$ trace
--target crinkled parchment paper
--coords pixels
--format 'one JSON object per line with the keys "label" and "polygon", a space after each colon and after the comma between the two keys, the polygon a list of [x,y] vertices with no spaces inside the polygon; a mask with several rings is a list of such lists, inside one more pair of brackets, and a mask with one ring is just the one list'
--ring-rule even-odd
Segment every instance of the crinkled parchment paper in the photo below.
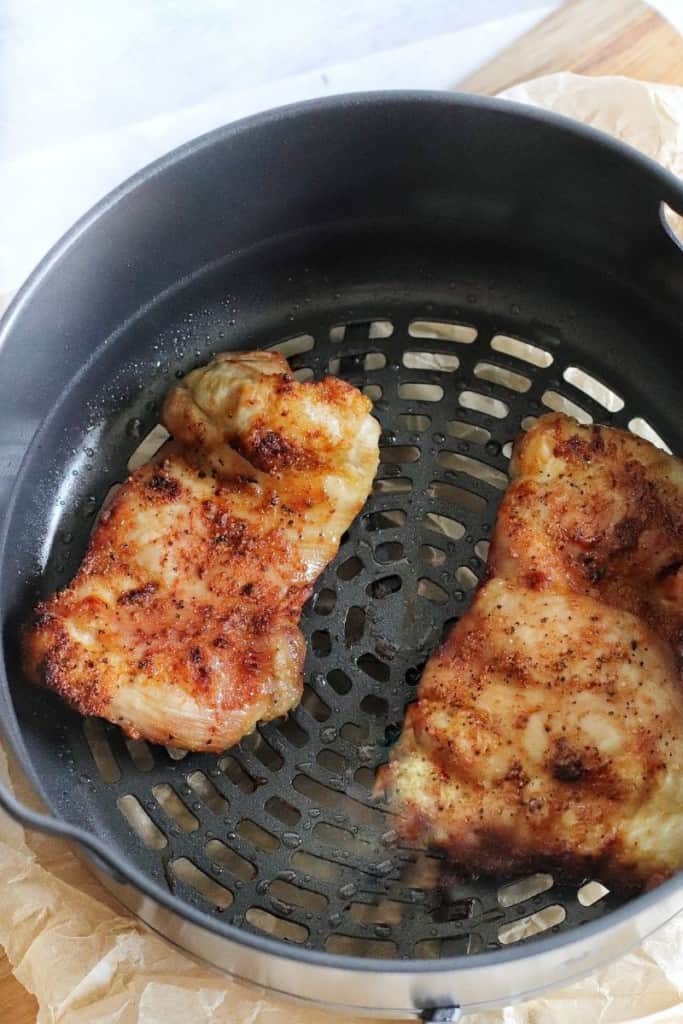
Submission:
{"label": "crinkled parchment paper", "polygon": [[[36,996],[39,1004],[39,1024],[264,1024],[332,1024],[341,1018],[274,999],[195,962],[150,932],[118,906],[64,843],[26,833],[0,813],[0,938],[19,980]],[[472,1024],[605,1024],[628,1021],[655,1024],[683,1023],[683,914],[635,952],[585,980],[524,1005],[470,1016]],[[512,88],[506,95],[578,118],[629,141],[683,177],[683,90],[618,78],[591,79],[560,73]],[[7,779],[7,760],[0,749],[0,774]],[[13,774],[14,784],[23,798],[30,798]]]}

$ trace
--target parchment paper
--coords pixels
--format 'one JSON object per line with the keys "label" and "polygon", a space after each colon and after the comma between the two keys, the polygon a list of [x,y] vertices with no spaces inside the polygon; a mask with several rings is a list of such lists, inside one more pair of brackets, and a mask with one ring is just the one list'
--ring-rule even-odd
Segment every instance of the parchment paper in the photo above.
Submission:
{"label": "parchment paper", "polygon": [[[38,1024],[267,1024],[332,1024],[341,1018],[274,999],[199,964],[147,930],[115,903],[64,843],[30,834],[0,813],[0,938],[19,981],[35,994],[39,1004]],[[683,1022],[683,914],[643,944],[642,948],[589,978],[525,1005],[471,1015],[470,1024],[613,1024],[626,1021],[653,1024]],[[591,79],[560,73],[512,88],[508,97],[550,108],[591,123],[630,142],[683,177],[683,90],[618,78]],[[0,776],[9,778],[6,756],[0,747]],[[15,773],[10,774],[21,797],[31,799]],[[6,1022],[0,1005],[0,1021]]]}

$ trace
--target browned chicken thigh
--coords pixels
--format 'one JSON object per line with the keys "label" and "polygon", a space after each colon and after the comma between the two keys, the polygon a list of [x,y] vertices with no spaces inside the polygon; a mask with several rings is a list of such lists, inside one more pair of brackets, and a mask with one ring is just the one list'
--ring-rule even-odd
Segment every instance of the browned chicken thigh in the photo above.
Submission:
{"label": "browned chicken thigh", "polygon": [[129,735],[190,750],[224,750],[253,729],[257,722],[282,715],[300,701],[305,644],[297,622],[317,576],[338,550],[341,535],[364,505],[377,468],[379,425],[370,414],[371,402],[351,385],[332,377],[317,383],[298,383],[278,352],[220,354],[212,363],[189,374],[167,397],[161,419],[173,437],[158,459],[133,472],[95,527],[85,559],[70,586],[38,606],[23,636],[24,667],[29,678],[56,691],[81,713],[101,716],[120,725]]}
{"label": "browned chicken thigh", "polygon": [[502,502],[491,547],[487,575],[470,608],[426,666],[416,702],[408,709],[403,733],[381,778],[404,838],[443,849],[456,865],[472,873],[511,874],[545,868],[579,876],[594,873],[608,884],[628,888],[654,884],[683,866],[683,685],[680,659],[683,622],[683,463],[625,432],[604,427],[583,427],[563,415],[545,416],[516,443],[512,463],[513,480]]}

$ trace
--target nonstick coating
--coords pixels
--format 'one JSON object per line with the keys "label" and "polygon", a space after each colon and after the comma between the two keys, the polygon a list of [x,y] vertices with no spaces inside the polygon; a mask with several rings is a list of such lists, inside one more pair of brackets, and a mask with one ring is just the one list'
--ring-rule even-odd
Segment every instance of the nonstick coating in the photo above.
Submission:
{"label": "nonstick coating", "polygon": [[[31,781],[57,816],[97,834],[120,859],[122,874],[147,880],[163,900],[171,893],[219,932],[225,923],[329,954],[428,959],[485,953],[517,939],[509,924],[549,906],[548,929],[565,932],[604,915],[622,902],[612,893],[587,906],[577,898],[578,885],[542,877],[518,893],[492,881],[459,882],[438,859],[396,845],[391,820],[370,796],[375,769],[386,759],[427,657],[466,607],[481,573],[515,435],[551,407],[643,433],[683,452],[680,388],[682,374],[683,256],[659,218],[661,201],[683,210],[680,185],[628,150],[565,122],[489,101],[430,95],[375,94],[284,109],[214,133],[153,166],[96,209],[41,266],[5,319],[0,354],[0,422],[7,451],[20,456],[42,420],[8,507],[2,552],[2,607],[7,675],[0,714]],[[50,695],[26,686],[17,664],[16,629],[37,599],[68,583],[82,558],[95,515],[111,485],[125,478],[128,459],[156,423],[162,398],[174,380],[218,351],[281,344],[301,379],[336,373],[369,392],[382,427],[382,458],[375,490],[315,589],[301,623],[308,641],[304,701],[287,719],[263,727],[224,757],[192,755],[129,743],[115,727],[83,721]]]}

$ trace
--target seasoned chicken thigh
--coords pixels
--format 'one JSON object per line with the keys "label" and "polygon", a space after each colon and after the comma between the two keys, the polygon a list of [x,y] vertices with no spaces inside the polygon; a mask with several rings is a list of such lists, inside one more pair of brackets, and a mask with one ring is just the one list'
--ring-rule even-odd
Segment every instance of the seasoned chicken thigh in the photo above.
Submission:
{"label": "seasoned chicken thigh", "polygon": [[629,432],[603,427],[580,426],[566,415],[552,414],[543,418],[515,444],[511,467],[513,479],[500,508],[489,559],[488,575],[502,576],[527,588],[578,591],[639,615],[668,638],[679,656],[683,653],[683,462]]}
{"label": "seasoned chicken thigh", "polygon": [[377,468],[379,426],[370,414],[371,402],[350,385],[333,377],[317,383],[298,383],[278,352],[221,354],[206,367],[193,371],[169,393],[161,418],[173,438],[154,462],[139,468],[124,483],[95,528],[84,561],[70,586],[38,606],[22,640],[27,677],[56,691],[82,714],[102,716],[121,726],[128,735],[191,750],[224,750],[253,729],[257,722],[282,715],[300,701],[305,644],[297,621],[319,573],[337,552],[341,535],[364,505]]}
{"label": "seasoned chicken thigh", "polygon": [[566,416],[543,417],[516,445],[511,468],[516,476],[501,505],[490,554],[487,579],[469,608],[425,668],[416,703],[408,709],[403,733],[381,778],[405,839],[439,847],[465,872],[507,875],[547,868],[578,877],[592,874],[621,889],[655,884],[683,866],[683,688],[679,663],[683,604],[680,567],[683,554],[683,469],[681,462],[624,432],[600,427],[581,427]]}

